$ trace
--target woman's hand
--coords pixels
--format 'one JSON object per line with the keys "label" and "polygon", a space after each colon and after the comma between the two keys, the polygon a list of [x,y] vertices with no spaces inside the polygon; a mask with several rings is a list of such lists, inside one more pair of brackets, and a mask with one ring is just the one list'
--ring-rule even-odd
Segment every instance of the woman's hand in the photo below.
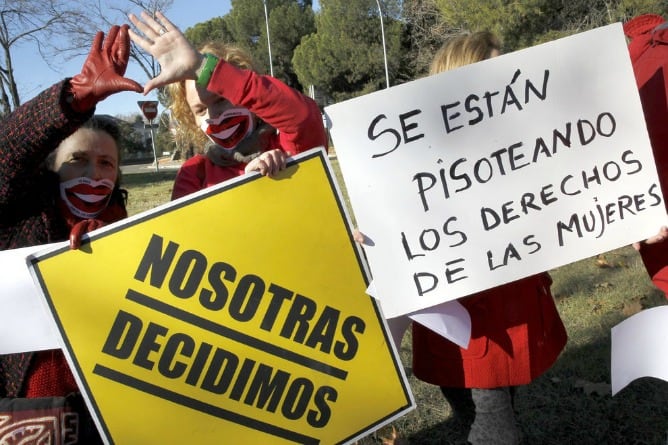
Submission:
{"label": "woman's hand", "polygon": [[259,156],[250,161],[245,168],[245,172],[248,173],[254,171],[258,171],[265,176],[273,176],[286,167],[287,154],[283,151],[279,149],[275,149],[264,152]]}
{"label": "woman's hand", "polygon": [[83,235],[87,234],[91,232],[104,226],[105,224],[103,221],[95,219],[85,219],[75,224],[71,229],[69,239],[70,245],[70,249],[75,250],[81,248],[82,239]]}
{"label": "woman's hand", "polygon": [[643,241],[637,242],[632,244],[635,250],[639,251],[642,247],[642,245],[646,245],[662,242],[668,238],[668,227],[662,226],[659,231],[658,234],[651,237]]}
{"label": "woman's hand", "polygon": [[113,94],[124,91],[142,92],[142,87],[135,81],[124,77],[130,55],[130,43],[128,25],[119,26],[115,25],[110,28],[106,38],[103,32],[98,32],[95,37],[89,53],[80,73],[70,79],[70,100],[73,109],[78,112],[86,112],[93,109],[98,102]]}
{"label": "woman's hand", "polygon": [[148,81],[144,87],[144,95],[154,89],[172,83],[188,79],[196,80],[196,72],[204,58],[185,37],[181,31],[160,12],[156,12],[157,21],[142,10],[141,19],[130,13],[129,20],[142,32],[143,36],[130,29],[130,36],[132,41],[157,60],[161,68],[159,75]]}

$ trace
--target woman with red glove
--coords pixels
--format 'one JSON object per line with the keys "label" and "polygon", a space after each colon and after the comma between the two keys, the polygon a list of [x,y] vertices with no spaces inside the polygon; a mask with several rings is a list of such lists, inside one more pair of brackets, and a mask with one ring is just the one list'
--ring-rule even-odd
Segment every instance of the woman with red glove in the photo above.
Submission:
{"label": "woman with red glove", "polygon": [[293,89],[276,78],[255,73],[249,56],[239,49],[223,43],[210,44],[198,51],[190,44],[182,33],[165,16],[158,12],[156,20],[142,12],[142,20],[133,15],[128,16],[144,36],[130,31],[131,38],[136,44],[156,58],[161,66],[161,73],[145,85],[145,93],[167,84],[172,101],[171,107],[174,117],[185,131],[195,136],[199,145],[198,154],[184,163],[177,175],[172,195],[173,199],[178,198],[250,171],[258,171],[264,175],[273,175],[285,167],[287,157],[319,146],[327,147],[327,138],[320,111],[315,101]]}
{"label": "woman with red glove", "polygon": [[[125,196],[119,185],[119,132],[112,120],[93,116],[96,104],[110,95],[122,91],[142,92],[142,86],[124,77],[129,55],[128,25],[112,27],[105,39],[104,33],[98,32],[80,74],[53,85],[0,121],[0,251],[66,240],[70,237],[71,247],[77,247],[83,233],[126,217]],[[102,443],[84,404],[73,376],[60,349],[0,356],[0,443]]]}

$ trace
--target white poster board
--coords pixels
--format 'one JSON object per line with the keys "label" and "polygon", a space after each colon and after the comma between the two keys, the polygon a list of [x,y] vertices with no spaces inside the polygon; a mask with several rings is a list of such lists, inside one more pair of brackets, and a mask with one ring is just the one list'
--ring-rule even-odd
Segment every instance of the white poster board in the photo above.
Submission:
{"label": "white poster board", "polygon": [[53,318],[46,308],[39,292],[35,286],[26,262],[26,257],[56,245],[50,244],[0,251],[0,308],[0,354],[6,354],[59,348],[60,344],[57,337],[58,330]]}
{"label": "white poster board", "polygon": [[659,183],[621,24],[614,24],[425,78],[327,107],[326,111],[335,148],[359,229],[371,240],[365,249],[379,298],[387,318],[408,313],[626,245],[656,233],[666,219]]}

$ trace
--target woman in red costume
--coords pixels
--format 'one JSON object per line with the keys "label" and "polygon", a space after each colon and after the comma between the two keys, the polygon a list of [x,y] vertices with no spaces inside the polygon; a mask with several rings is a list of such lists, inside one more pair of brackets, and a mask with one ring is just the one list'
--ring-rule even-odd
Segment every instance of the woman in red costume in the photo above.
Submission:
{"label": "woman in red costume", "polygon": [[142,33],[143,37],[130,31],[134,42],[157,59],[161,66],[161,73],[145,85],[145,93],[168,84],[173,115],[183,130],[197,140],[198,154],[184,163],[177,174],[172,195],[175,199],[251,171],[258,171],[264,175],[273,175],[285,167],[287,157],[315,147],[327,147],[327,138],[319,108],[314,101],[273,77],[259,74],[253,69],[249,56],[239,49],[223,43],[208,44],[198,52],[165,16],[158,12],[157,21],[143,12],[141,19],[133,15],[128,16]]}
{"label": "woman in red costume", "polygon": [[[546,272],[458,299],[470,314],[472,327],[470,344],[464,349],[417,323],[413,322],[413,373],[419,379],[439,386],[452,408],[455,416],[469,428],[468,442],[475,445],[508,445],[520,443],[520,436],[515,417],[513,403],[515,386],[528,384],[551,367],[566,344],[567,338],[565,329],[550,292],[551,278]],[[490,32],[478,32],[453,38],[444,44],[433,60],[430,75],[500,55],[500,41]]]}
{"label": "woman in red costume", "polygon": [[[112,27],[106,37],[99,31],[80,74],[53,85],[0,121],[0,250],[11,249],[61,241],[70,239],[71,248],[79,247],[83,233],[126,217],[125,193],[120,187],[118,128],[110,119],[93,116],[96,104],[111,94],[123,91],[142,92],[142,86],[124,76],[128,61],[130,42],[127,25]],[[0,355],[0,439],[0,443],[102,443],[81,397],[73,376],[60,350]]]}
{"label": "woman in red costume", "polygon": [[[624,31],[630,42],[628,47],[638,87],[658,175],[667,211],[668,205],[665,200],[668,195],[668,32],[668,24],[662,16],[654,14],[644,14],[630,20],[624,24]],[[668,228],[663,225],[657,235],[633,245],[640,253],[647,271],[656,287],[660,289],[668,298],[668,246],[665,242],[668,238]]]}

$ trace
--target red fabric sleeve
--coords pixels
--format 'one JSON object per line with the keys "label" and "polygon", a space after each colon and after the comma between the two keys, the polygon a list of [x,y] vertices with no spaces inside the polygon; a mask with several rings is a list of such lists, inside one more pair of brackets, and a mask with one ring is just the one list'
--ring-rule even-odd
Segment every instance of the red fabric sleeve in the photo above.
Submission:
{"label": "red fabric sleeve", "polygon": [[38,351],[35,355],[25,387],[25,397],[29,398],[44,397],[65,396],[78,390],[74,377],[69,367],[61,350]]}
{"label": "red fabric sleeve", "polygon": [[207,159],[202,156],[196,156],[184,162],[177,173],[174,183],[171,200],[173,200],[190,194],[203,188],[204,188],[203,179],[204,163]]}
{"label": "red fabric sleeve", "polygon": [[208,90],[225,98],[235,105],[245,107],[273,127],[279,130],[279,145],[286,153],[293,155],[315,147],[322,146],[327,147],[327,138],[319,108],[315,101],[273,77],[259,74],[249,70],[242,70],[224,61],[219,61],[208,86]]}

